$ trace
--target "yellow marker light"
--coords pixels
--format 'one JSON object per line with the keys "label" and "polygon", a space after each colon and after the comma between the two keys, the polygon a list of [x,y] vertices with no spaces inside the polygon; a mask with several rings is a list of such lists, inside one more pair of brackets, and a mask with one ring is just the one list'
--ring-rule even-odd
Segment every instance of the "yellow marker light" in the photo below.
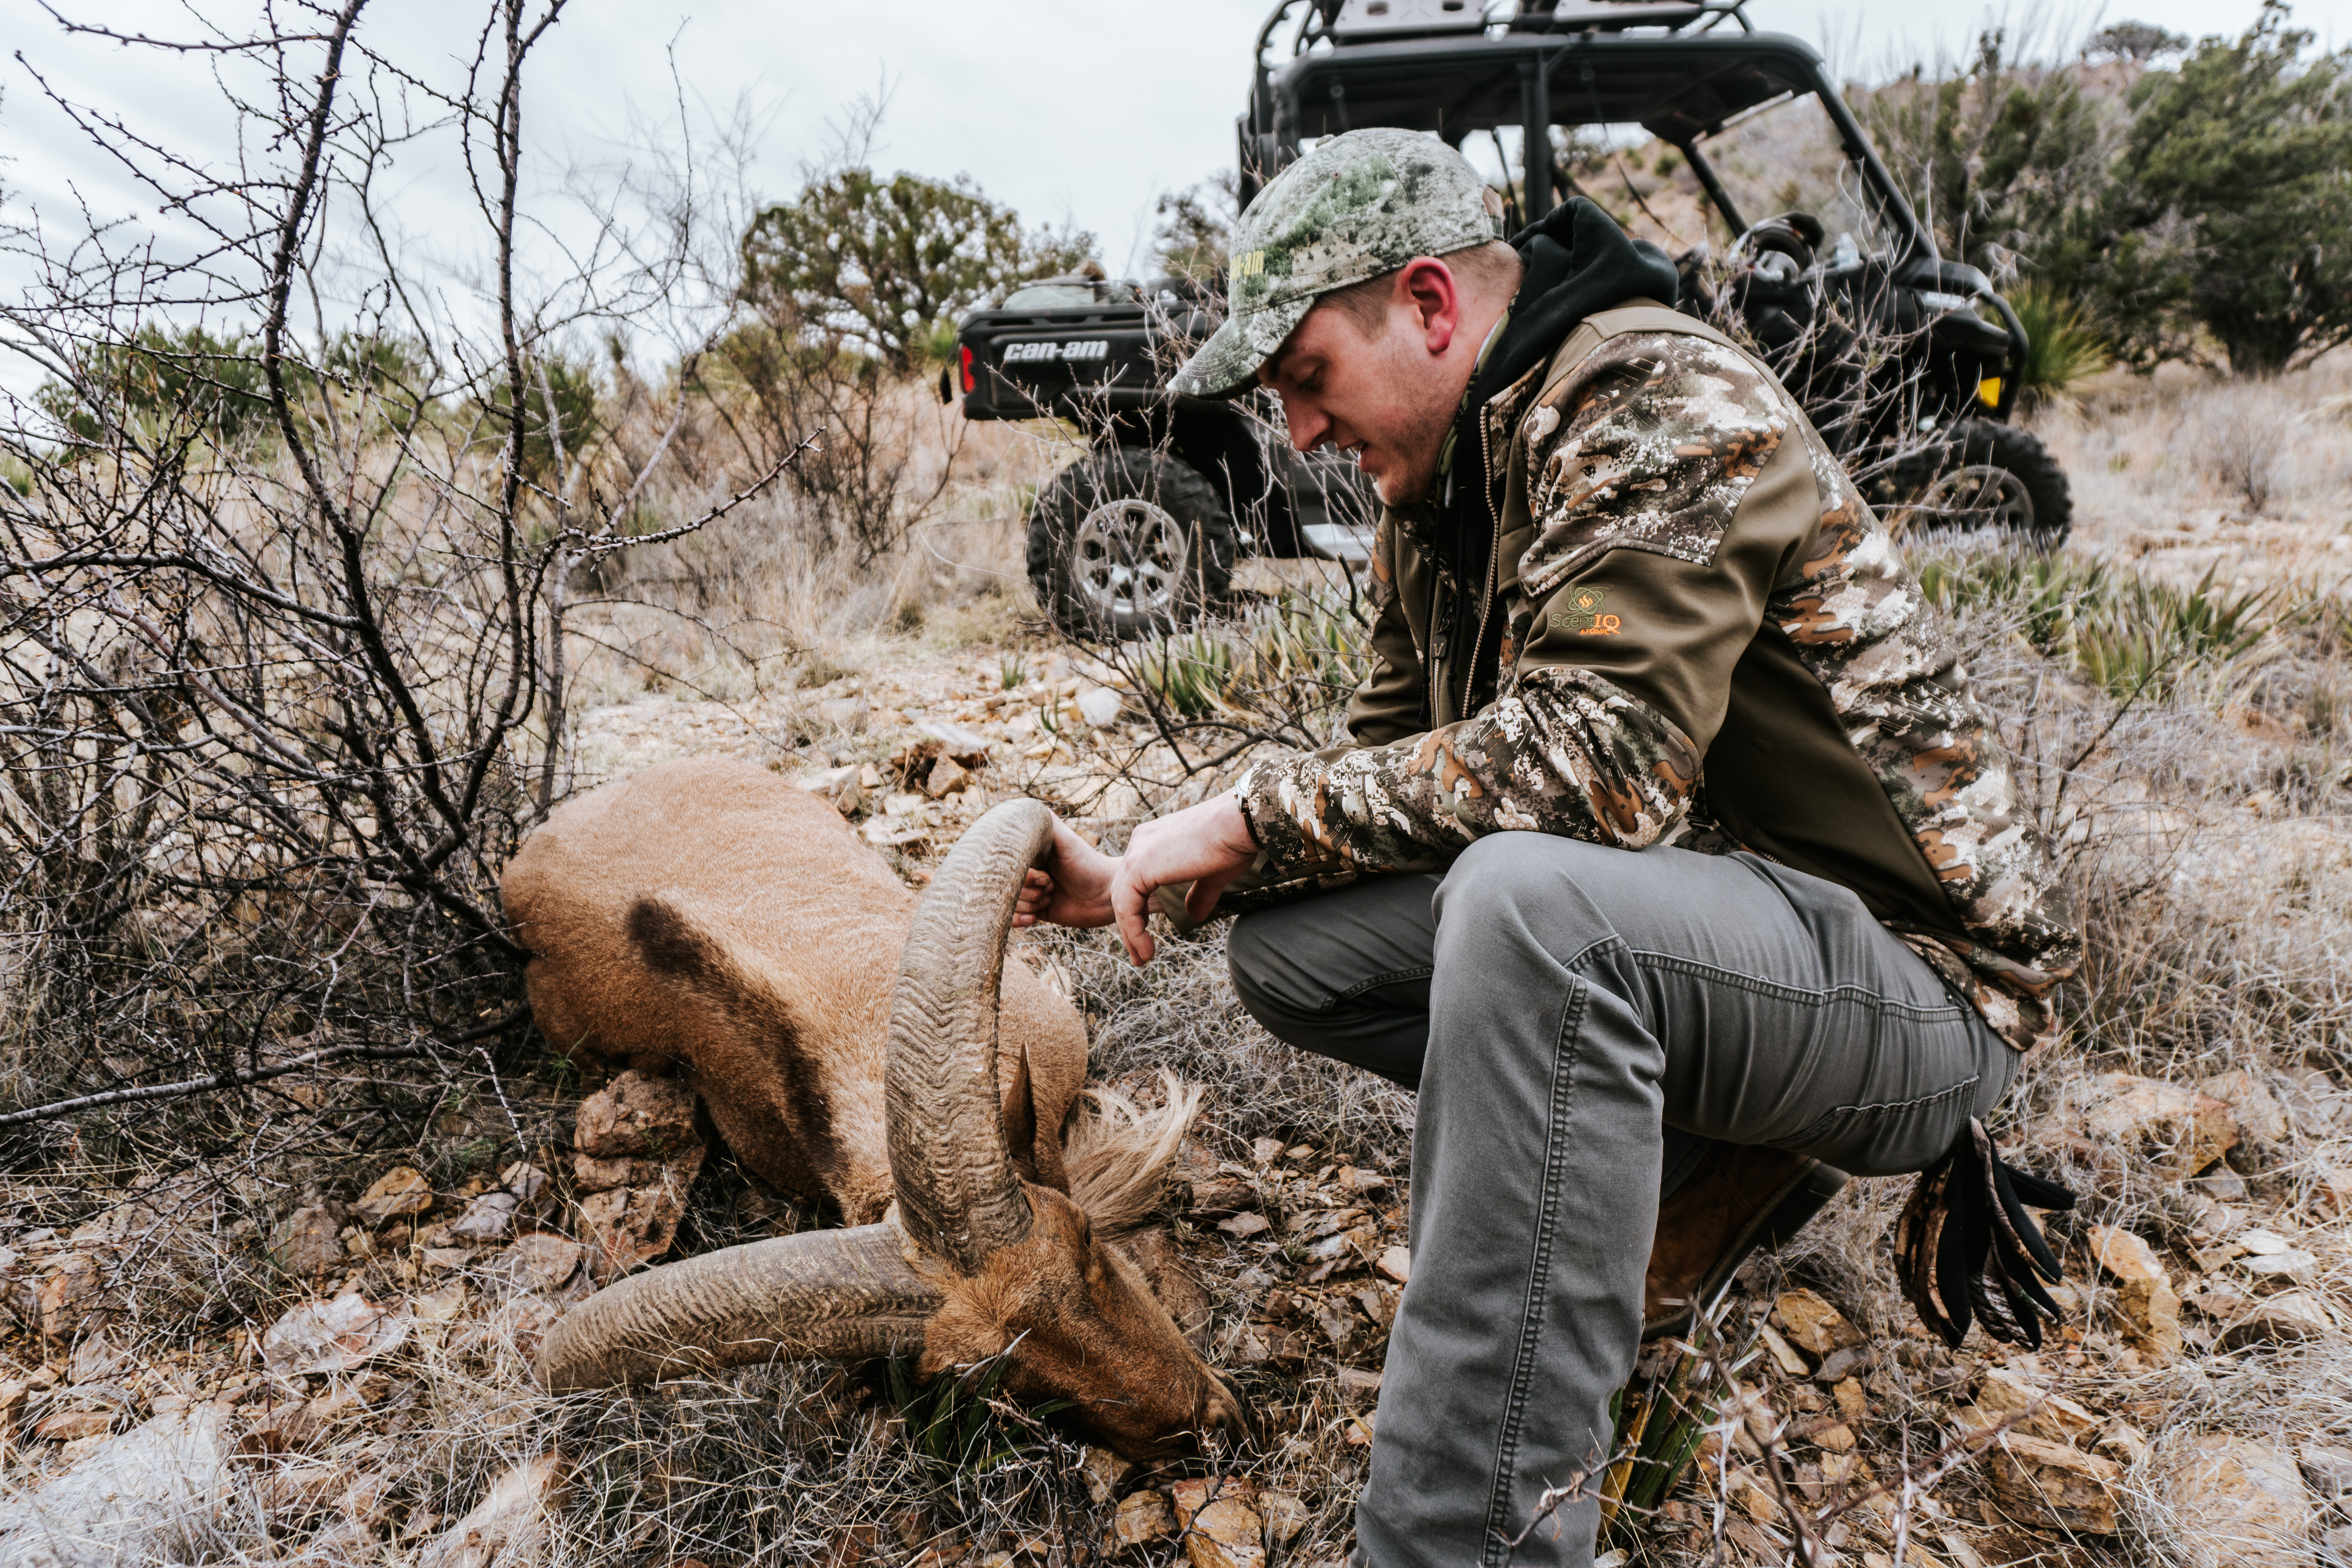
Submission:
{"label": "yellow marker light", "polygon": [[1977,393],[1980,402],[1988,407],[1997,407],[2002,389],[2002,380],[1999,377],[1982,377],[1979,382]]}

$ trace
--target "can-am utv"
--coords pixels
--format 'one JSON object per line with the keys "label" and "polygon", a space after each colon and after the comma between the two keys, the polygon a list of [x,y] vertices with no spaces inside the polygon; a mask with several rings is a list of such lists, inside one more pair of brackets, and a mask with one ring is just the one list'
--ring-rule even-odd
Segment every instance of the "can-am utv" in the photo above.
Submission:
{"label": "can-am utv", "polygon": [[[1513,224],[1572,195],[1626,199],[1647,216],[1666,157],[1630,169],[1629,151],[1663,142],[1734,239],[1718,258],[1702,242],[1678,257],[1683,310],[1746,329],[1877,505],[1906,513],[1912,525],[2010,531],[2047,547],[2064,538],[2072,509],[2065,478],[2034,437],[2011,425],[2029,343],[2015,312],[1978,268],[1945,260],[1807,44],[1752,28],[1742,0],[1522,0],[1517,11],[1468,0],[1283,0],[1260,32],[1248,109],[1239,121],[1242,203],[1316,140],[1371,124],[1424,130],[1493,164]],[[1216,294],[1175,279],[1140,284],[1068,278],[1030,286],[967,320],[942,391],[960,384],[968,418],[1064,416],[1089,433],[1089,453],[1041,491],[1029,521],[1028,567],[1044,604],[1073,633],[1125,636],[1180,623],[1225,591],[1235,550],[1360,559],[1372,502],[1350,469],[1320,456],[1300,460],[1248,406],[1172,397],[1164,378],[1215,321]],[[1732,191],[1741,184],[1791,208],[1751,220]]]}

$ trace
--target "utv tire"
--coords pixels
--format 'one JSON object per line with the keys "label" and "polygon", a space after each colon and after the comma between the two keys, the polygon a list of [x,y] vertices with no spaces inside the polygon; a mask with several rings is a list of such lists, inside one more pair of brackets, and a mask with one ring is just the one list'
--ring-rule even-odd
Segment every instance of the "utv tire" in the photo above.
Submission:
{"label": "utv tire", "polygon": [[1029,515],[1026,567],[1041,605],[1059,628],[1080,640],[1131,639],[1184,626],[1228,594],[1235,551],[1234,527],[1214,488],[1195,468],[1163,451],[1105,445],[1066,469],[1040,491]]}
{"label": "utv tire", "polygon": [[1907,528],[1973,533],[2003,532],[2044,551],[2063,544],[2072,527],[2071,489],[2063,471],[2038,438],[2024,430],[1988,421],[1964,420],[1954,425],[1939,445],[1917,460],[1905,509]]}

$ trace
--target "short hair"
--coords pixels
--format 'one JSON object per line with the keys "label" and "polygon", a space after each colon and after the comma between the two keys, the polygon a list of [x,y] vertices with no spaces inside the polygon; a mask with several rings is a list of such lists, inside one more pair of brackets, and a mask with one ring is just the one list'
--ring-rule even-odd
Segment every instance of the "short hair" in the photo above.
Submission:
{"label": "short hair", "polygon": [[[1480,294],[1505,293],[1517,289],[1524,266],[1517,251],[1506,242],[1496,240],[1438,257],[1470,291]],[[1366,339],[1377,336],[1385,320],[1396,274],[1403,268],[1396,268],[1319,296],[1317,307],[1329,306],[1349,318]]]}

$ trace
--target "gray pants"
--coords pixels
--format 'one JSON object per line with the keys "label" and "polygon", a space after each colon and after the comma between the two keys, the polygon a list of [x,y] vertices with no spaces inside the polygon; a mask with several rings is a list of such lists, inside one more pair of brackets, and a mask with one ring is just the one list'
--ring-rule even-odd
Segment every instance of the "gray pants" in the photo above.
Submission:
{"label": "gray pants", "polygon": [[[1915,1172],[1937,1157],[2006,1090],[2015,1058],[1979,1016],[1843,889],[1751,856],[1714,857],[1665,847],[1636,853],[1533,833],[1498,833],[1475,843],[1444,876],[1385,877],[1238,921],[1230,939],[1232,974],[1244,1005],[1280,1039],[1419,1086],[1410,1201],[1412,1268],[1389,1343],[1370,1472],[1357,1516],[1360,1561],[1372,1568],[1589,1563],[1595,1546],[1598,1471],[1612,1437],[1607,1402],[1629,1374],[1638,1344],[1644,1272],[1669,1161],[1688,1167],[1714,1139],[1802,1152],[1860,1176]],[[1544,1513],[1546,1491],[1590,1477],[1580,1494]]]}

